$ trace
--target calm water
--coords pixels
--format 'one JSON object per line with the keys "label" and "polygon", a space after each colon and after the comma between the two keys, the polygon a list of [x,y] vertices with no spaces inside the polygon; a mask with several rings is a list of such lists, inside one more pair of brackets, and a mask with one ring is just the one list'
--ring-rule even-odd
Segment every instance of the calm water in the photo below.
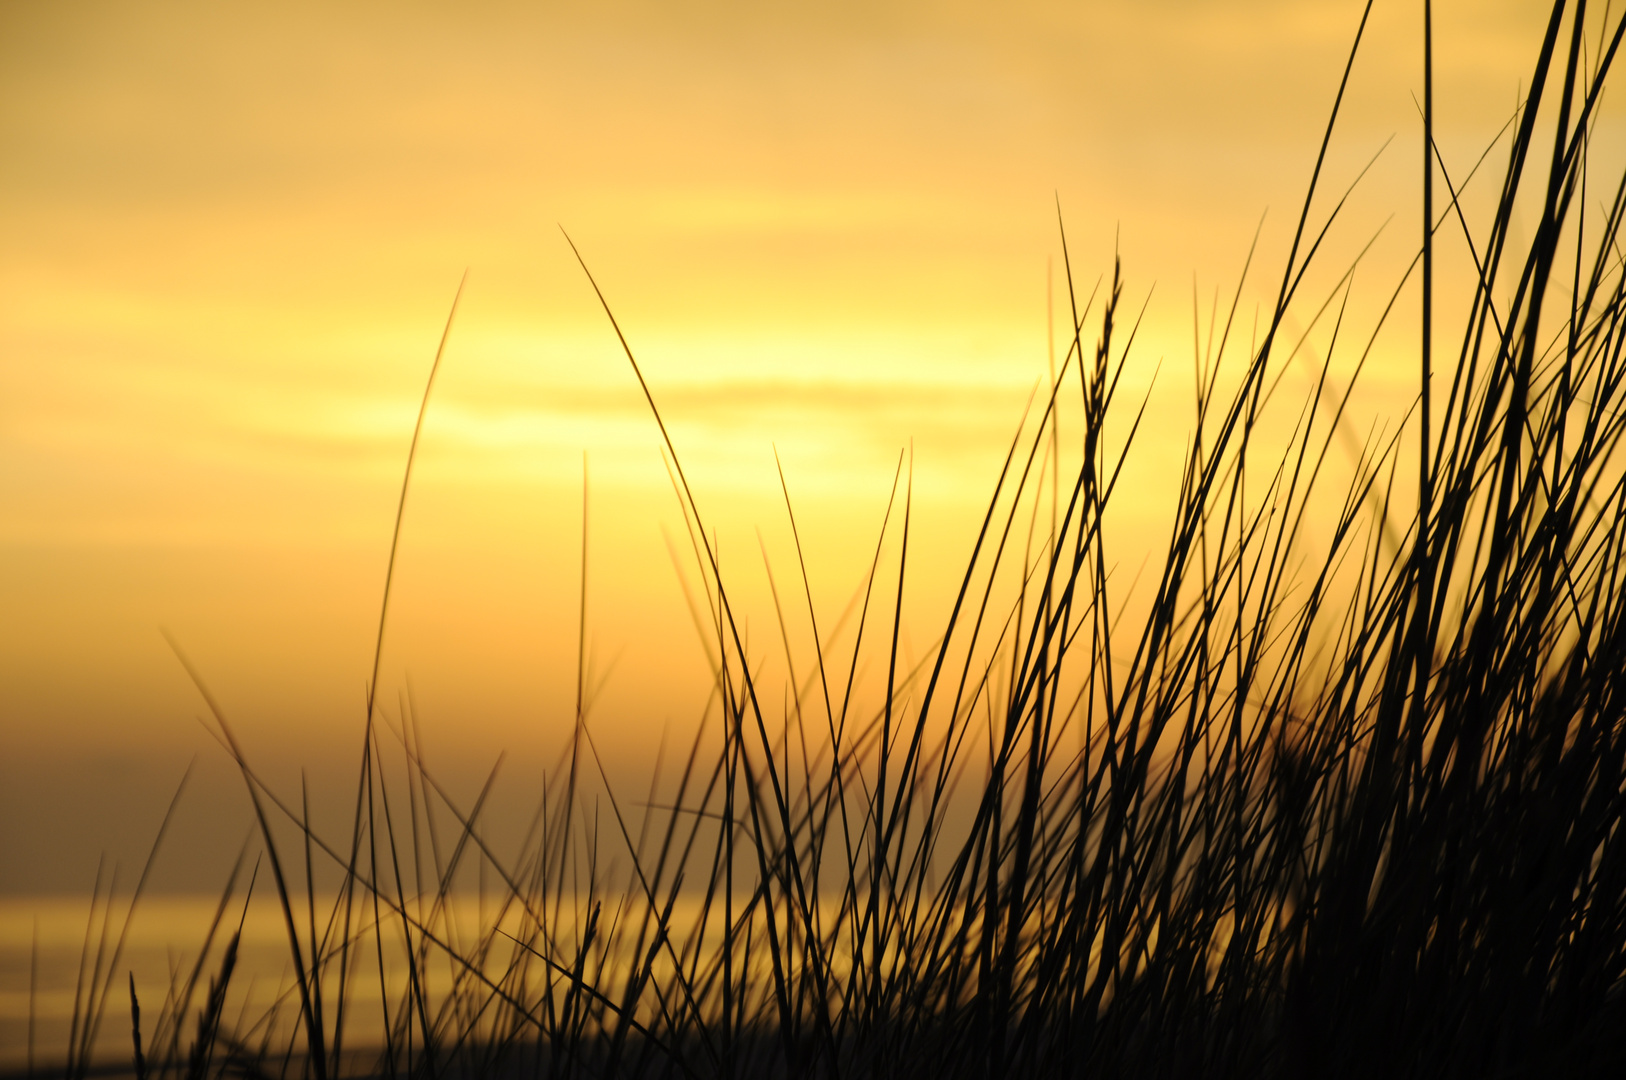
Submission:
{"label": "calm water", "polygon": [[[88,896],[0,898],[0,1071],[13,1071],[28,1064],[31,1025],[34,1061],[45,1064],[60,1063],[65,1058],[77,996],[88,999],[90,970],[100,950],[105,1000],[92,1060],[107,1063],[128,1061],[131,1055],[129,978],[133,974],[141,1007],[143,1038],[148,1042],[167,995],[185,982],[197,962],[220,898],[207,896],[145,896],[131,921],[110,980],[106,979],[125,919],[129,898],[116,898],[104,940],[100,904],[86,945],[91,912]],[[259,1036],[272,1009],[282,1033],[296,1017],[298,1007],[284,917],[272,894],[258,892],[245,911],[241,896],[228,906],[193,997],[193,1013],[207,995],[209,977],[218,971],[225,945],[242,918],[242,938],[224,1012],[228,1027]],[[351,983],[346,1008],[356,1025],[345,1024],[354,1037],[378,1032],[379,1001],[376,948],[369,936],[361,953],[362,970]],[[472,927],[484,922],[478,898],[459,898],[457,923]],[[395,970],[400,953],[398,930],[386,952],[386,977],[395,993],[405,974]],[[296,910],[302,941],[308,934],[305,912]],[[318,912],[332,909],[332,898],[318,898]],[[193,1020],[188,1019],[182,1039],[183,1049],[191,1036]]]}
{"label": "calm water", "polygon": [[[129,979],[133,973],[140,1004],[144,1044],[149,1045],[167,996],[186,982],[197,962],[219,902],[218,896],[152,896],[144,898],[129,925],[116,964],[111,960],[125,922],[128,898],[116,898],[103,937],[103,905],[98,905],[93,923],[88,896],[0,898],[0,1073],[26,1068],[32,1041],[34,1062],[44,1065],[60,1064],[66,1056],[77,996],[82,1014],[88,1010],[90,971],[101,951],[97,1002],[104,1002],[91,1057],[94,1063],[123,1064],[132,1060]],[[242,938],[223,1013],[225,1030],[235,1030],[254,1047],[272,1024],[271,1047],[287,1047],[290,1028],[298,1017],[298,999],[283,913],[271,890],[258,890],[246,910],[241,895],[229,905],[202,970],[181,1035],[182,1052],[189,1044],[210,977],[218,971],[226,943],[242,918]],[[346,1044],[377,1044],[381,1018],[377,947],[369,931],[352,954],[354,967],[346,999]],[[497,921],[496,901],[466,894],[454,897],[452,920],[436,922],[438,935],[454,934],[459,953],[470,954],[479,929]],[[399,926],[385,915],[385,978],[393,1003],[400,1000],[407,978]],[[455,967],[437,951],[424,976],[433,1000],[450,987]],[[487,958],[486,971],[494,976],[506,970],[514,955],[513,943],[498,937]],[[674,936],[681,939],[699,916],[696,902],[684,898],[673,912]],[[520,913],[512,909],[498,926],[522,934]],[[329,1011],[338,984],[333,963],[324,982]],[[295,912],[302,943],[308,939],[308,915],[297,902]],[[616,919],[614,898],[605,898],[604,923]],[[317,896],[318,913],[331,912],[335,898]],[[614,960],[615,970],[595,973],[613,981],[622,973]],[[370,923],[370,911],[360,912],[358,899],[357,923]]]}

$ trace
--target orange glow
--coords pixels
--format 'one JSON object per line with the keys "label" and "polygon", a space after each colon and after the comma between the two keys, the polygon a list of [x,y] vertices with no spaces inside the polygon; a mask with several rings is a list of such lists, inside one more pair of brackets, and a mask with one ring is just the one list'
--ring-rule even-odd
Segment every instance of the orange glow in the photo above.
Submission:
{"label": "orange glow", "polygon": [[[1058,199],[1082,296],[1123,252],[1128,309],[1148,304],[1125,393],[1157,395],[1126,501],[1126,537],[1155,523],[1188,416],[1194,274],[1203,322],[1232,292],[1262,213],[1261,249],[1240,310],[1272,295],[1360,8],[1357,3],[818,4],[819,14],[745,4],[427,7],[7,6],[0,17],[0,757],[0,891],[59,890],[87,885],[99,849],[140,852],[174,779],[194,752],[219,772],[222,755],[192,720],[202,706],[158,632],[167,626],[191,653],[255,751],[284,769],[353,753],[404,459],[422,386],[460,274],[471,272],[426,423],[407,513],[383,662],[386,703],[412,683],[434,744],[476,781],[497,751],[551,755],[574,707],[583,456],[589,472],[588,641],[603,741],[637,776],[664,724],[691,725],[704,706],[709,674],[667,545],[688,549],[653,418],[559,226],[578,243],[643,364],[767,663],[779,647],[762,548],[784,596],[800,595],[774,451],[796,502],[816,605],[833,622],[868,568],[900,452],[914,446],[910,651],[925,652],[1029,393],[1048,377],[1047,273],[1053,274],[1054,327],[1067,325]],[[1328,162],[1328,189],[1341,191],[1391,135],[1307,288],[1320,296],[1391,213],[1350,302],[1369,328],[1414,248],[1418,54],[1413,13],[1380,4]],[[1444,152],[1465,171],[1511,111],[1532,35],[1527,4],[1439,4]],[[1406,406],[1408,312],[1399,311],[1355,405],[1361,430]],[[123,787],[100,782],[104,762],[144,771]]]}

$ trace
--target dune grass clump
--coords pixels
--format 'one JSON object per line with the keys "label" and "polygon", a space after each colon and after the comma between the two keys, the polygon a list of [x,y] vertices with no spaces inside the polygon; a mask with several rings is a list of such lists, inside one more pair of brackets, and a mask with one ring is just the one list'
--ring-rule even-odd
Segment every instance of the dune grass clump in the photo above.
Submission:
{"label": "dune grass clump", "polygon": [[[1071,349],[1006,458],[952,609],[924,663],[908,665],[898,644],[912,507],[903,482],[883,528],[896,570],[873,574],[846,631],[880,644],[887,686],[872,707],[853,693],[859,646],[835,655],[805,583],[775,585],[780,625],[806,618],[816,651],[800,660],[788,704],[769,699],[678,451],[661,426],[705,591],[696,606],[712,640],[714,696],[705,727],[660,799],[583,798],[604,777],[584,709],[520,854],[502,857],[482,839],[481,802],[460,807],[421,757],[410,716],[370,707],[351,835],[328,841],[253,772],[216,708],[222,741],[240,764],[263,829],[264,865],[284,911],[292,972],[278,1005],[231,1028],[219,1008],[236,954],[233,938],[210,985],[202,963],[154,1014],[134,1071],[157,1076],[608,1076],[739,1077],[1618,1075],[1626,1059],[1626,401],[1625,176],[1588,172],[1599,99],[1626,27],[1612,14],[1593,41],[1583,11],[1558,0],[1536,57],[1527,98],[1482,170],[1504,161],[1488,220],[1472,220],[1432,139],[1432,78],[1424,86],[1424,235],[1396,295],[1420,287],[1424,310],[1415,407],[1388,435],[1359,444],[1353,482],[1328,490],[1350,427],[1330,364],[1373,348],[1341,322],[1350,279],[1308,302],[1300,286],[1338,210],[1315,220],[1320,157],[1273,307],[1253,329],[1223,311],[1198,358],[1195,405],[1167,545],[1146,563],[1133,607],[1107,520],[1145,419],[1118,381],[1135,339],[1116,266],[1093,300],[1071,285]],[[1261,418],[1283,408],[1287,364],[1306,364],[1283,324],[1307,308],[1334,340],[1279,439]],[[456,917],[455,877],[478,863],[502,895],[473,933]],[[1434,294],[1437,238],[1465,241],[1474,285],[1449,303]],[[330,861],[344,877],[335,905],[302,894],[294,862]],[[346,996],[370,978],[384,995],[377,1026],[358,1030]],[[1540,207],[1528,242],[1510,236],[1515,204]],[[278,850],[272,821],[300,829],[298,850]],[[69,1073],[89,1068],[87,1036]]]}

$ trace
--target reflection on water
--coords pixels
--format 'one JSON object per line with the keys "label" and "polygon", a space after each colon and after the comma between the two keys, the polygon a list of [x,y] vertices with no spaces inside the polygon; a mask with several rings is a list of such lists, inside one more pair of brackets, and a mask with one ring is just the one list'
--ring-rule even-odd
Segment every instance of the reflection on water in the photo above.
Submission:
{"label": "reflection on water", "polygon": [[[145,896],[126,927],[128,896],[115,897],[111,919],[104,918],[105,902],[93,909],[88,897],[0,897],[0,1072],[14,1073],[35,1064],[58,1067],[85,1037],[74,1018],[101,1013],[92,1030],[91,1064],[124,1065],[132,1060],[129,986],[132,975],[139,999],[143,1042],[150,1056],[188,1052],[211,980],[220,972],[228,941],[241,925],[241,937],[222,1012],[221,1029],[249,1049],[280,1051],[297,1042],[300,1003],[284,913],[263,874],[251,900],[200,895]],[[542,948],[535,928],[538,914],[554,928],[557,957],[568,962],[587,928],[579,921],[588,906],[564,894],[561,919],[547,914],[549,897],[534,896],[530,913],[502,897],[459,892],[437,907],[431,897],[409,901],[415,944],[427,958],[417,972],[432,1003],[478,987],[464,959],[477,957],[485,975],[533,1005],[543,982],[560,983],[515,937]],[[382,904],[375,922],[371,897],[357,889],[351,914],[352,944],[347,965],[343,1010],[346,1047],[358,1050],[380,1043],[384,1004],[379,985],[387,987],[392,1011],[404,1000],[409,978],[400,919]],[[628,974],[629,943],[650,911],[640,901],[605,895],[591,960],[582,971],[588,985],[616,985]],[[326,940],[323,991],[330,1040],[340,973],[336,927],[344,923],[337,896],[317,894],[315,936]],[[672,905],[669,924],[676,948],[687,954],[700,918],[701,898],[684,896]],[[311,912],[302,894],[295,897],[293,915],[302,947],[309,949]],[[436,943],[425,948],[419,927],[430,925]],[[177,1000],[188,1000],[179,1027],[173,1021]],[[722,912],[720,898],[710,917],[714,929]],[[382,948],[372,929],[380,922],[384,928]],[[746,962],[754,968],[767,960],[754,955]]]}
{"label": "reflection on water", "polygon": [[[250,1037],[284,1033],[297,1016],[298,1003],[284,914],[263,880],[246,908],[240,895],[228,904],[206,955],[205,947],[221,898],[208,896],[145,896],[124,930],[128,897],[116,897],[104,936],[101,904],[93,917],[89,897],[0,897],[0,1070],[27,1067],[31,1040],[35,1062],[60,1063],[66,1056],[78,1000],[80,1014],[103,1012],[94,1034],[93,1060],[106,1063],[128,1060],[131,1054],[129,980],[133,976],[140,1004],[144,1041],[150,1042],[159,1019],[203,959],[192,1000],[194,1013],[208,993],[209,979],[218,972],[227,943],[241,921],[241,940],[224,1010],[225,1026]],[[358,897],[356,918],[368,929],[354,954],[363,971],[346,980],[347,1031],[379,1031],[378,954],[370,938],[371,912]],[[466,924],[470,931],[484,920],[478,896],[451,904],[455,924]],[[385,976],[393,991],[401,976],[398,948],[384,951]],[[302,942],[309,939],[309,915],[302,902],[295,909]],[[334,909],[334,897],[317,897],[318,919]],[[91,1000],[91,975],[99,956],[103,976]],[[179,1036],[183,1053],[192,1035],[190,1017]],[[318,936],[327,928],[319,921]]]}

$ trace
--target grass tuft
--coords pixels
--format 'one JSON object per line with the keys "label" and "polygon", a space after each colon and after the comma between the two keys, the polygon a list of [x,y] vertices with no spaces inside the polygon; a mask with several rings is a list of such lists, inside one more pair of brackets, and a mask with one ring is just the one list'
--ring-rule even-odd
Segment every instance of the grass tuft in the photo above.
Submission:
{"label": "grass tuft", "polygon": [[[1414,262],[1365,340],[1346,321],[1352,274],[1314,301],[1300,292],[1348,193],[1317,219],[1323,166],[1371,4],[1363,12],[1272,307],[1245,347],[1237,301],[1194,320],[1195,406],[1167,541],[1126,584],[1108,522],[1149,405],[1121,397],[1141,315],[1125,307],[1122,270],[1083,296],[1061,233],[1070,341],[1010,443],[947,619],[918,663],[901,646],[912,509],[911,459],[902,456],[868,578],[840,620],[819,619],[782,470],[804,610],[767,568],[791,688],[776,711],[666,421],[605,295],[571,242],[657,421],[703,589],[687,594],[713,670],[706,720],[671,777],[664,750],[643,803],[615,794],[593,740],[582,645],[575,726],[518,856],[503,858],[482,839],[484,791],[463,809],[425,762],[409,698],[392,712],[370,688],[351,836],[329,841],[254,772],[206,689],[217,735],[248,786],[288,936],[291,975],[271,1008],[232,1027],[223,1010],[240,938],[231,936],[201,1005],[192,1004],[205,959],[170,989],[142,1056],[134,981],[130,993],[138,1074],[441,1077],[1458,1076],[1617,1075],[1626,1064],[1626,374],[1626,175],[1596,175],[1588,150],[1626,19],[1557,1],[1534,60],[1527,99],[1497,141],[1506,154],[1492,212],[1474,222],[1460,197],[1492,152],[1457,186],[1435,144],[1431,60],[1423,94],[1423,228]],[[1416,404],[1394,431],[1356,435],[1333,357],[1363,369],[1377,333],[1420,268],[1423,320]],[[68,1072],[83,1077],[118,946],[103,963],[114,883],[95,888]],[[1440,289],[1441,229],[1464,240],[1474,283],[1460,298]],[[377,1030],[358,1031],[345,1003],[370,978],[384,1001]],[[307,889],[288,877],[273,825],[299,830]],[[853,689],[873,652],[885,654],[885,693],[872,703]],[[472,921],[454,884],[472,872],[495,884]],[[311,883],[323,859],[344,875],[339,897],[324,909]],[[1282,375],[1295,362],[1311,365],[1305,400],[1287,401]],[[1540,207],[1530,241],[1513,239],[1514,205]],[[1309,361],[1302,340],[1319,324],[1332,342]],[[1347,452],[1353,479],[1341,490],[1327,479]],[[242,865],[241,857],[208,933],[212,943]],[[812,650],[792,648],[804,616]]]}

